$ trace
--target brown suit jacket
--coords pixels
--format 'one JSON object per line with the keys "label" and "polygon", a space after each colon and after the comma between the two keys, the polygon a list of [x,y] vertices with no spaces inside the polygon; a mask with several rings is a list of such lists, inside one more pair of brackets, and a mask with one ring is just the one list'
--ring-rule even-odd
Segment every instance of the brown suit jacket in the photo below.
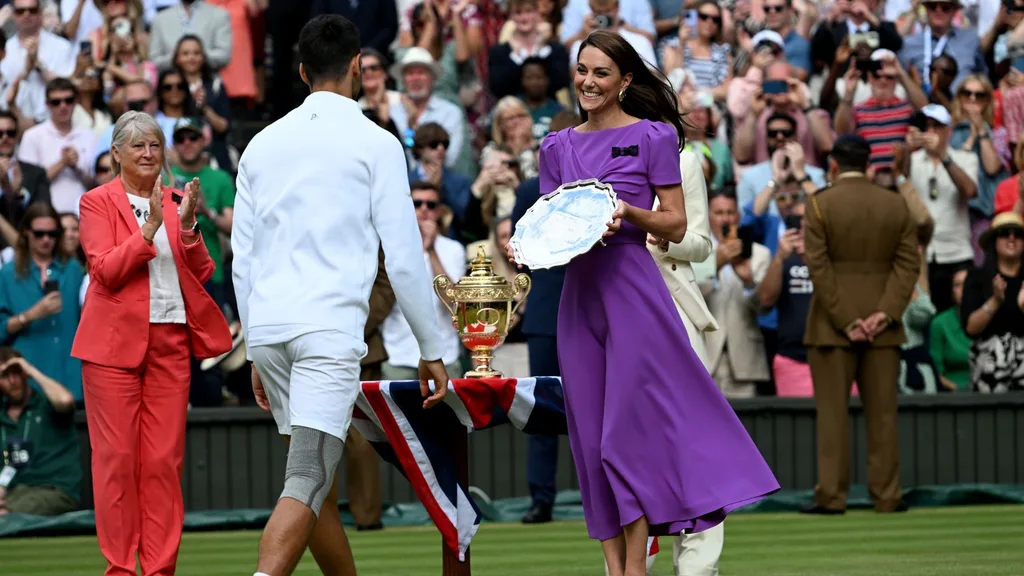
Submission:
{"label": "brown suit jacket", "polygon": [[364,331],[364,338],[368,348],[368,352],[361,362],[362,367],[381,363],[388,358],[380,331],[381,324],[390,313],[396,301],[396,297],[390,283],[385,267],[385,256],[383,250],[379,249],[379,257],[377,274],[371,292],[369,303],[369,311]]}
{"label": "brown suit jacket", "polygon": [[814,287],[804,338],[805,345],[823,347],[848,347],[852,345],[843,330],[855,320],[864,319],[878,311],[886,313],[894,322],[870,344],[874,347],[899,346],[905,342],[905,335],[900,321],[911,296],[918,276],[920,263],[917,248],[916,227],[905,201],[899,194],[876,186],[864,177],[845,177],[809,198],[805,216],[805,258]]}

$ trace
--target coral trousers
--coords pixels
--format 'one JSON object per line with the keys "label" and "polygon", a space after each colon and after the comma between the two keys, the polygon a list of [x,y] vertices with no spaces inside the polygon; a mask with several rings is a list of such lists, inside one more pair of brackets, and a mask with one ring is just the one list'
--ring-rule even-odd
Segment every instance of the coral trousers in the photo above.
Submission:
{"label": "coral trousers", "polygon": [[185,444],[185,429],[190,380],[190,347],[187,327],[183,324],[149,324],[149,346],[141,366],[126,370],[83,361],[83,383],[90,440],[96,523],[100,549],[107,561],[106,576],[136,575],[136,552],[144,576],[169,576],[174,574],[183,525],[184,513],[181,481]]}

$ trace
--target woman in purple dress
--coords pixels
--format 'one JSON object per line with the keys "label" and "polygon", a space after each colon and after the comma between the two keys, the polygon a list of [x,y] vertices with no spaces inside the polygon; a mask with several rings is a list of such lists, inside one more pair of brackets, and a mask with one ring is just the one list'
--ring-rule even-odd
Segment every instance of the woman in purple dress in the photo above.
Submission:
{"label": "woman in purple dress", "polygon": [[[645,243],[648,234],[677,243],[684,235],[686,220],[679,160],[683,131],[673,91],[618,34],[596,31],[581,44],[574,82],[584,124],[548,135],[540,150],[540,192],[551,193],[564,183],[593,178],[613,186],[619,201],[603,243],[568,264],[558,317],[558,345],[571,447],[579,480],[589,536],[600,540],[611,576],[644,576],[648,536],[699,532],[721,523],[729,512],[776,491],[780,487],[750,437],[692,349],[668,289]],[[656,193],[661,208],[651,210]]]}

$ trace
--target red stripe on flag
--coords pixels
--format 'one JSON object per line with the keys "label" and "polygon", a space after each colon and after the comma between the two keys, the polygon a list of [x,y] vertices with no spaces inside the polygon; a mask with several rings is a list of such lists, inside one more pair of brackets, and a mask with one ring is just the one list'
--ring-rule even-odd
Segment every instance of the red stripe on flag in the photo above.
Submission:
{"label": "red stripe on flag", "polygon": [[515,396],[517,379],[513,378],[495,379],[469,379],[453,381],[454,389],[466,408],[475,428],[480,429],[486,428],[490,424],[493,414],[493,410],[496,404],[507,414],[510,410]]}
{"label": "red stripe on flag", "polygon": [[655,556],[659,551],[659,538],[655,537],[650,547],[649,556]]}
{"label": "red stripe on flag", "polygon": [[[380,382],[363,382],[362,387],[363,393],[380,422],[390,444],[407,475],[410,482],[418,498],[441,533],[446,546],[457,553],[459,552],[459,541],[457,528],[440,507],[413,455],[409,446],[380,389]],[[452,506],[458,506],[453,501]]]}

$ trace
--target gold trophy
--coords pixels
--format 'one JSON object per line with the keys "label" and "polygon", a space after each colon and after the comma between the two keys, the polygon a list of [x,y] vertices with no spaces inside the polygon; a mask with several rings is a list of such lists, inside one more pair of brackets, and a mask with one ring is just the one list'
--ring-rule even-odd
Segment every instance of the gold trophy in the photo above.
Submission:
{"label": "gold trophy", "polygon": [[[531,278],[525,274],[518,274],[511,285],[505,278],[493,272],[492,262],[480,247],[476,257],[470,264],[470,274],[453,285],[446,275],[438,275],[433,282],[434,290],[452,316],[452,322],[465,346],[472,352],[473,369],[464,375],[468,378],[502,378],[503,374],[490,368],[494,349],[503,343],[508,333],[510,319],[531,289]],[[522,297],[519,302],[513,303],[515,297],[522,292]]]}

